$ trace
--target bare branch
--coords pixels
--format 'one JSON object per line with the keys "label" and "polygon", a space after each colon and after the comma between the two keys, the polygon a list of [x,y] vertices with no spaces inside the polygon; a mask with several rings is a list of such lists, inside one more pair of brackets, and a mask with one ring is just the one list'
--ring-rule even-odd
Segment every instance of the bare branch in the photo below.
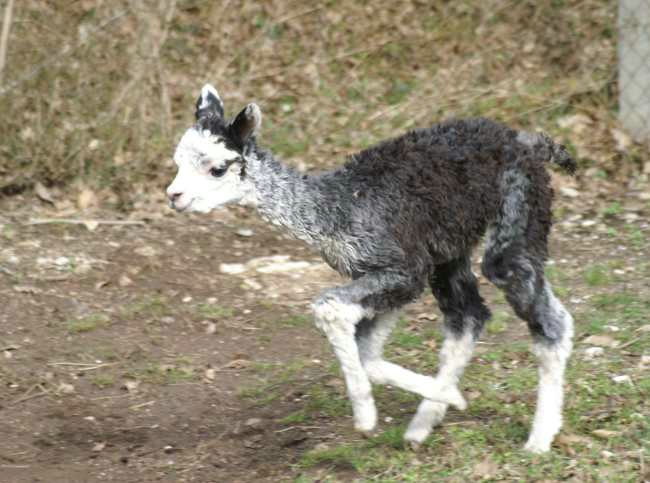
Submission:
{"label": "bare branch", "polygon": [[0,33],[0,86],[2,83],[2,79],[6,61],[7,48],[9,35],[12,19],[12,15],[14,0],[8,0],[5,10],[3,20],[2,29]]}

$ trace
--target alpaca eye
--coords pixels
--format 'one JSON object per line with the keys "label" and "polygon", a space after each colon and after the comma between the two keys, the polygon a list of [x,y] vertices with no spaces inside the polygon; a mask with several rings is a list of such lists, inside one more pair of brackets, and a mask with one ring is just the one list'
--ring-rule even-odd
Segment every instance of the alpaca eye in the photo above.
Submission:
{"label": "alpaca eye", "polygon": [[220,168],[214,167],[209,170],[210,175],[214,177],[220,177],[224,175],[227,171],[227,167]]}

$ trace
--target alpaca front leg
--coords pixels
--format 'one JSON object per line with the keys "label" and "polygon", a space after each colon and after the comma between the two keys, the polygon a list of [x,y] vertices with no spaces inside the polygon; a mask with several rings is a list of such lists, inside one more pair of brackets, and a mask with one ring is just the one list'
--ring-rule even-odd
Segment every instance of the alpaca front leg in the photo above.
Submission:
{"label": "alpaca front leg", "polygon": [[[459,380],[472,355],[475,344],[475,336],[472,330],[473,322],[469,321],[466,325],[467,330],[461,335],[447,332],[440,354],[440,368],[435,379],[439,387],[446,388],[447,392],[460,394],[458,387]],[[405,440],[414,445],[420,445],[429,435],[433,427],[441,422],[447,410],[447,404],[436,402],[434,397],[421,402],[415,415],[411,421],[404,436]]]}
{"label": "alpaca front leg", "polygon": [[450,385],[445,378],[435,379],[415,372],[383,359],[383,347],[397,319],[397,311],[378,315],[373,319],[364,319],[357,327],[356,337],[362,364],[371,382],[375,384],[388,384],[412,392],[439,403],[450,404],[462,410],[466,407],[466,403],[456,385]]}
{"label": "alpaca front leg", "polygon": [[312,306],[317,327],[325,333],[339,361],[346,383],[347,390],[353,409],[355,429],[368,434],[375,429],[377,422],[377,413],[374,400],[372,396],[371,384],[362,366],[355,337],[355,327],[363,318],[368,313],[361,305],[344,301],[341,297],[332,294],[328,294],[318,299]]}

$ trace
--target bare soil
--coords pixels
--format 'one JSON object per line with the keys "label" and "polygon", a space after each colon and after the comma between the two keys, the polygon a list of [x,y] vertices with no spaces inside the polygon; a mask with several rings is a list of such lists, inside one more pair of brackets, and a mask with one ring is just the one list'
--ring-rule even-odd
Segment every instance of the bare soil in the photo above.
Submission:
{"label": "bare soil", "polygon": [[[293,424],[282,420],[304,406],[305,387],[325,379],[333,394],[340,396],[344,387],[330,370],[333,357],[324,339],[309,322],[309,301],[324,287],[341,282],[338,276],[319,261],[317,254],[267,227],[245,211],[222,212],[211,217],[165,216],[136,225],[28,224],[37,212],[19,209],[20,200],[4,201],[0,245],[0,402],[0,482],[151,482],[232,482],[293,480],[300,473],[296,465],[307,450],[360,438],[352,432],[350,413],[338,418],[325,416]],[[553,239],[552,252],[574,271],[616,251],[616,243],[576,244],[560,225]],[[235,275],[221,273],[221,263],[241,263],[268,255],[289,255],[292,261],[307,261],[302,268],[263,274],[253,269]],[[246,398],[244,391],[297,360],[302,362],[289,384],[278,386],[282,393],[264,404]],[[430,325],[438,313],[430,294],[408,309],[406,316],[415,325]],[[510,324],[505,332],[484,335],[486,346],[505,340],[528,339],[524,324]],[[358,478],[354,469],[342,466],[326,470],[342,482]],[[406,423],[414,407],[393,407],[399,414],[381,414]],[[583,290],[578,279],[572,287],[568,304],[575,307]],[[117,212],[94,213],[93,219],[121,219]],[[627,282],[647,291],[647,279],[631,277]],[[497,299],[495,290],[483,284],[488,300]],[[449,422],[462,420],[460,413],[451,412]]]}

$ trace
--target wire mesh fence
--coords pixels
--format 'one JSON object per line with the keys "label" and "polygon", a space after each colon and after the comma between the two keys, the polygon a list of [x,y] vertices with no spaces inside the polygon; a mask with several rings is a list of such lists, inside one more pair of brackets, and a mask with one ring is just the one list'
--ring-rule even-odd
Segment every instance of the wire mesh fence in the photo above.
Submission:
{"label": "wire mesh fence", "polygon": [[619,42],[618,46],[619,58],[619,64],[618,73],[620,98],[619,115],[623,126],[638,142],[650,142],[650,0],[620,0],[619,7]]}

